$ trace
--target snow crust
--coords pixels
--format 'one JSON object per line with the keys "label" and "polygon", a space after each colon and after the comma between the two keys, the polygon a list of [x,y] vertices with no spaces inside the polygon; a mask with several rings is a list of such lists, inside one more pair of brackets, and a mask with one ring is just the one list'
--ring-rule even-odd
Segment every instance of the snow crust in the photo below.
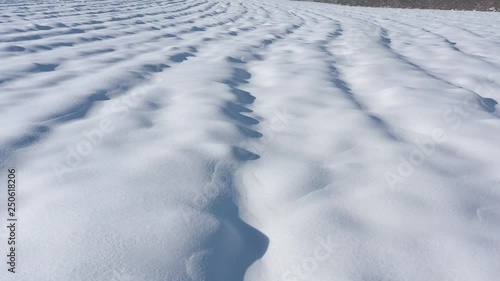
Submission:
{"label": "snow crust", "polygon": [[[7,272],[3,262],[0,279],[22,281],[157,281],[161,280],[250,281],[331,280],[348,281],[495,281],[500,275],[500,113],[497,102],[500,98],[500,17],[494,13],[363,8],[291,1],[223,0],[144,1],[3,1],[0,5],[0,162],[3,178],[7,168],[16,168],[18,175],[18,259],[16,275]],[[5,221],[6,192],[0,192],[1,222]],[[0,232],[2,254],[7,251],[5,231]]]}

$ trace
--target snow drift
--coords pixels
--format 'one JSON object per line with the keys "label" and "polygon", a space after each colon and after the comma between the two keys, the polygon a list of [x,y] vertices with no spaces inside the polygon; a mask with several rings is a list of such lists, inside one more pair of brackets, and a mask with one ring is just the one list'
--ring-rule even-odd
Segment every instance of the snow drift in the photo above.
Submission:
{"label": "snow drift", "polygon": [[[500,19],[495,13],[429,11],[356,8],[312,3],[281,1],[180,0],[176,1],[65,1],[36,3],[10,0],[1,4],[0,24],[0,156],[3,179],[7,168],[16,168],[18,179],[18,261],[15,275],[6,271],[4,262],[0,275],[2,280],[36,281],[61,280],[133,281],[186,280],[227,281],[286,280],[349,280],[494,281],[500,276],[500,149],[499,95],[500,83]],[[1,231],[2,256],[7,250],[6,235]],[[6,192],[0,192],[1,209],[5,210]]]}

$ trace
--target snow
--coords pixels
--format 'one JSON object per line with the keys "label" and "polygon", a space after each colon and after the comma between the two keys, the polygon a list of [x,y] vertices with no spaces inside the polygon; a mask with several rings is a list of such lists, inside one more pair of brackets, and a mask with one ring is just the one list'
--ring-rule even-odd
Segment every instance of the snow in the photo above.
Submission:
{"label": "snow", "polygon": [[[16,274],[7,272],[5,262],[0,271],[1,280],[37,281],[70,280],[124,281],[195,280],[217,281],[298,280],[329,280],[494,281],[500,276],[500,149],[500,106],[500,17],[496,13],[364,8],[302,2],[242,0],[112,1],[3,1],[0,5],[0,166],[4,180],[7,167],[17,169],[18,235]],[[2,254],[7,252],[6,233],[0,234]],[[6,192],[0,192],[0,207],[6,210]],[[6,213],[2,211],[0,220],[6,222]]]}

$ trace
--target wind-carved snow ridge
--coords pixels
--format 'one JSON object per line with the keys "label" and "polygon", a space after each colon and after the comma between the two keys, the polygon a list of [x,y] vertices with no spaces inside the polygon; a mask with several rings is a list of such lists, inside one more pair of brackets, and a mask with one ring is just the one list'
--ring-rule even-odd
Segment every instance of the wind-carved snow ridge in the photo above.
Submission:
{"label": "wind-carved snow ridge", "polygon": [[[219,227],[215,234],[203,251],[196,253],[188,259],[186,266],[190,278],[194,280],[242,280],[248,267],[263,256],[269,244],[269,239],[262,233],[246,223],[240,218],[238,206],[236,205],[239,194],[236,188],[235,173],[239,166],[246,161],[257,160],[259,155],[234,145],[232,151],[233,160],[220,161],[215,165],[211,181],[201,192],[194,197],[193,205],[206,205],[202,210],[211,214],[217,219]],[[224,104],[222,111],[244,136],[254,138],[262,137],[262,134],[251,129],[252,125],[259,124],[258,120],[247,115],[253,111],[246,107],[256,99],[248,92],[239,89],[240,85],[250,82],[251,74],[245,70],[244,56],[238,59],[227,55],[226,61],[230,66],[231,78],[221,81],[230,88],[234,98]],[[203,268],[200,273],[200,263]]]}
{"label": "wind-carved snow ridge", "polygon": [[[500,259],[500,149],[499,92],[500,88],[500,20],[494,13],[374,9],[292,1],[225,0],[123,1],[0,1],[0,169],[16,168],[19,179],[17,215],[19,219],[16,275],[0,269],[0,280],[33,281],[98,281],[165,280],[184,281],[331,280],[492,281],[500,275],[497,264]],[[0,202],[7,202],[6,194],[0,192]]]}

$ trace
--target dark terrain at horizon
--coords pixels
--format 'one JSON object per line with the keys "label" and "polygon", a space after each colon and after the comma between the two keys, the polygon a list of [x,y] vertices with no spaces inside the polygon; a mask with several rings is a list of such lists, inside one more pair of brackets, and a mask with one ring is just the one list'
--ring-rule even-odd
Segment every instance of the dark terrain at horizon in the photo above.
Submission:
{"label": "dark terrain at horizon", "polygon": [[500,0],[482,0],[478,1],[470,0],[297,0],[301,1],[331,3],[335,4],[355,6],[378,7],[405,8],[432,9],[455,10],[459,10],[496,11],[500,11]]}

